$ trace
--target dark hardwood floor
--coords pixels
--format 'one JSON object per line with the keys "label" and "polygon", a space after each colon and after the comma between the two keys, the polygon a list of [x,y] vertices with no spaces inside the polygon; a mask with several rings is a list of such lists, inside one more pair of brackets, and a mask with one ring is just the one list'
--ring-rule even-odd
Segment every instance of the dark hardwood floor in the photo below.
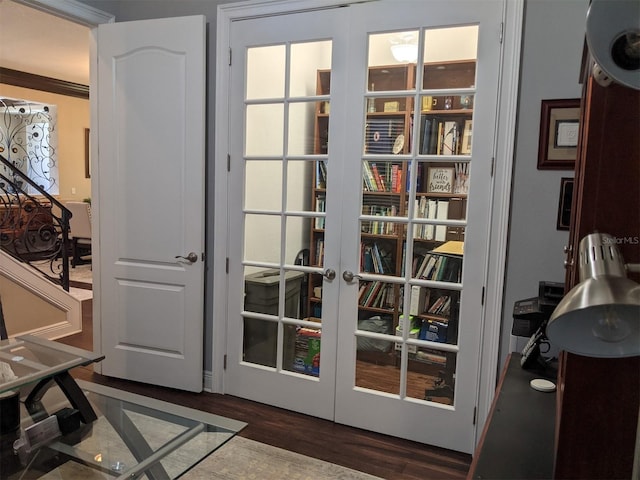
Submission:
{"label": "dark hardwood floor", "polygon": [[[106,377],[95,373],[91,367],[73,369],[72,374],[78,378],[143,395],[246,422],[248,426],[240,432],[240,436],[364,472],[389,480],[465,479],[472,456],[366,431],[227,395],[204,393],[196,394]],[[58,341],[92,351],[92,301],[83,302],[83,332]]]}

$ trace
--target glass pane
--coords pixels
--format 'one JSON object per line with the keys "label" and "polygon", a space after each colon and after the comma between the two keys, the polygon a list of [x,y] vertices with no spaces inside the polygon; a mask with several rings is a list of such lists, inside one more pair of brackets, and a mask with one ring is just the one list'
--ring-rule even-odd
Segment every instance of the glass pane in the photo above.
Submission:
{"label": "glass pane", "polygon": [[332,41],[318,41],[316,42],[300,43],[291,45],[290,86],[290,92],[289,96],[294,97],[310,96],[316,94],[329,94],[328,87],[326,91],[317,88],[320,86],[318,80],[319,70],[327,70],[331,67]]}
{"label": "glass pane", "polygon": [[[408,152],[409,141],[408,130],[404,115],[398,116],[381,116],[368,115],[365,127],[365,141],[364,150],[365,154],[388,155],[394,155]],[[378,99],[370,98],[369,101],[373,100],[378,103]]]}
{"label": "glass pane", "polygon": [[[420,122],[419,153],[431,155],[471,155],[472,126],[472,116],[470,108],[462,108],[461,102],[465,101],[469,105],[473,105],[473,95],[463,96],[422,96],[423,105],[432,105],[433,109],[422,114]],[[439,113],[439,106],[448,111],[442,114]]]}
{"label": "glass pane", "polygon": [[288,155],[303,155],[315,153],[315,140],[313,116],[316,108],[317,102],[303,102],[299,103],[290,104],[289,109],[289,118],[288,123],[289,127],[288,138]]}
{"label": "glass pane", "polygon": [[412,325],[412,333],[416,334],[415,338],[435,342],[453,344],[457,343],[460,304],[460,291],[443,288],[426,287],[418,285],[413,285],[408,288],[410,292],[409,306]]}
{"label": "glass pane", "polygon": [[277,46],[256,47],[247,49],[247,60],[246,97],[248,100],[269,98],[280,98],[284,97],[285,87],[285,55],[286,51],[284,45],[275,45]]}
{"label": "glass pane", "polygon": [[276,367],[276,358],[277,352],[276,348],[277,342],[277,331],[278,323],[264,320],[244,317],[243,340],[243,361],[272,367]]}
{"label": "glass pane", "polygon": [[[425,30],[424,45],[424,55],[425,69],[432,63],[437,63],[472,60],[477,58],[477,48],[478,26],[451,27]],[[424,87],[427,88],[462,88],[462,86],[447,85],[438,87]],[[448,74],[447,77],[454,77],[457,75],[452,75]],[[467,86],[467,88],[474,84],[474,81]]]}
{"label": "glass pane", "polygon": [[321,329],[317,328],[285,326],[286,331],[289,335],[285,337],[285,357],[288,361],[282,365],[284,369],[315,377],[319,376],[320,372]]}
{"label": "glass pane", "polygon": [[[401,274],[397,270],[399,256],[398,255],[398,239],[392,236],[388,238],[379,235],[373,236],[362,234],[360,245],[360,272],[371,273],[386,275],[397,275]],[[379,224],[376,228],[388,228],[393,231],[402,227],[394,224],[389,225],[390,222],[370,222]]]}
{"label": "glass pane", "polygon": [[[372,114],[376,113],[378,114],[383,113],[388,115],[383,115],[371,116],[374,118],[378,117],[384,119],[393,113],[401,113],[407,111],[411,111],[413,103],[413,99],[410,97],[378,97],[374,95],[367,98],[367,113]],[[402,150],[394,153],[405,153]],[[398,117],[404,120],[403,116]]]}
{"label": "glass pane", "polygon": [[[247,161],[245,165],[245,208],[251,210],[256,209],[274,211],[281,211],[282,207],[282,161]],[[266,177],[269,181],[265,182]]]}
{"label": "glass pane", "polygon": [[[389,312],[377,312],[370,309],[361,309],[357,326],[358,331],[356,335],[357,343],[356,372],[356,386],[392,394],[399,394],[400,380],[400,371],[397,367],[399,363],[395,351],[393,341],[378,338],[368,337],[367,332],[378,334],[393,335],[393,315]],[[389,288],[394,288],[393,284],[384,284]]]}
{"label": "glass pane", "polygon": [[313,174],[314,162],[304,161],[297,161],[289,160],[287,164],[287,177],[286,208],[287,211],[311,211],[311,198],[309,192]]}
{"label": "glass pane", "polygon": [[282,104],[268,104],[266,105],[248,105],[246,108],[246,125],[245,154],[248,156],[271,156],[275,155],[279,156],[283,154],[284,114],[284,108]]}
{"label": "glass pane", "polygon": [[407,377],[407,389],[406,393],[408,397],[449,405],[453,405],[454,400],[455,382],[456,357],[454,353],[446,352],[431,348],[416,347],[414,351],[409,354],[409,365]]}
{"label": "glass pane", "polygon": [[[464,240],[452,240],[439,244],[428,237],[435,235],[442,231],[444,235],[464,237],[464,227],[454,227],[441,225],[417,224],[413,228],[415,237],[413,251],[412,277],[421,279],[457,283],[461,283],[462,273]],[[417,237],[417,235],[425,235],[426,239]]]}
{"label": "glass pane", "polygon": [[306,260],[308,265],[309,257],[306,247],[307,246],[311,223],[314,219],[292,216],[286,216],[286,233],[285,256],[285,263],[303,265]]}
{"label": "glass pane", "polygon": [[376,218],[362,218],[360,230],[363,234],[378,235],[385,235],[394,236],[401,233],[402,225],[386,220],[385,217],[397,216],[399,209],[398,198],[377,196],[372,198],[370,195],[363,198],[362,212],[363,216],[372,217]]}
{"label": "glass pane", "polygon": [[245,214],[244,235],[244,261],[251,261],[280,263],[281,237],[281,221],[279,216],[269,215]]}
{"label": "glass pane", "polygon": [[407,172],[406,163],[401,162],[379,161],[365,161],[363,164],[363,206],[372,201],[377,203],[382,202],[387,203],[390,207],[393,203],[396,207],[395,214],[400,215],[399,203],[400,195],[391,195],[385,196],[375,195],[368,195],[364,192],[386,192],[394,194],[400,194],[403,188],[407,186],[404,172]]}
{"label": "glass pane", "polygon": [[[358,387],[396,395],[400,394],[400,369],[395,365],[396,360],[395,356],[390,354],[358,349],[356,357],[356,366],[355,385]],[[362,337],[358,337],[358,347],[363,342]]]}
{"label": "glass pane", "polygon": [[[369,81],[368,83],[370,90],[394,90],[399,88],[386,88],[384,81],[377,78],[378,73],[385,75],[381,70],[389,70],[385,73],[390,76],[396,75],[403,75],[405,80],[404,85],[408,85],[408,77],[406,73],[401,74],[399,69],[394,69],[393,66],[399,64],[415,63],[418,57],[418,30],[412,30],[410,31],[404,31],[369,35],[368,64],[369,67],[386,67],[383,69],[369,71]],[[371,83],[378,84],[375,88],[371,88]],[[411,86],[408,88],[415,88]]]}
{"label": "glass pane", "polygon": [[358,296],[358,303],[361,308],[360,312],[369,311],[375,311],[379,314],[392,314],[397,301],[400,299],[399,291],[399,287],[395,284],[378,281],[360,281]]}

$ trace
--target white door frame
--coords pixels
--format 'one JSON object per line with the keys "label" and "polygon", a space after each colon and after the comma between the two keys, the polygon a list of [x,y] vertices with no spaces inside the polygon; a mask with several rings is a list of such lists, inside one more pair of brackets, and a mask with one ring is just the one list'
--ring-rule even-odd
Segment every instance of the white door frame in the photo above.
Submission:
{"label": "white door frame", "polygon": [[[487,287],[485,291],[485,321],[483,325],[480,352],[480,376],[479,381],[476,443],[486,420],[493,397],[497,380],[506,257],[510,200],[510,189],[515,139],[519,73],[524,0],[507,0],[504,7],[504,25],[501,31],[495,32],[504,44],[500,76],[501,80],[499,95],[497,134],[494,142],[496,155],[493,172],[493,182],[497,188],[493,189],[492,205],[493,215],[489,226],[490,238],[487,255]],[[229,108],[228,97],[229,81],[227,68],[216,68],[216,75],[215,139],[214,236],[216,243],[213,254],[213,269],[214,287],[211,292],[213,296],[213,349],[212,353],[213,391],[224,393],[223,372],[226,351],[227,287],[226,265],[228,254],[227,227],[230,220],[227,213],[227,156],[229,149],[229,133],[227,123]],[[228,60],[230,48],[229,34],[231,22],[258,16],[273,15],[283,15],[296,12],[323,9],[359,2],[355,0],[256,0],[218,6],[217,25],[217,47],[216,58]]]}
{"label": "white door frame", "polygon": [[[90,89],[94,90],[97,85],[97,25],[115,22],[115,16],[82,3],[75,0],[12,0],[27,6],[91,28],[90,57]],[[94,198],[92,211],[93,223],[92,255],[93,259],[92,266],[94,277],[93,284],[95,292],[100,290],[100,226],[99,183],[98,175],[92,175],[91,182],[92,197]],[[91,94],[90,101],[91,150],[90,155],[92,165],[91,172],[98,172],[97,124],[97,96]],[[101,300],[100,295],[94,295],[92,312],[93,330],[93,351],[100,354],[102,349],[101,326]],[[101,363],[94,364],[95,373],[102,373]]]}

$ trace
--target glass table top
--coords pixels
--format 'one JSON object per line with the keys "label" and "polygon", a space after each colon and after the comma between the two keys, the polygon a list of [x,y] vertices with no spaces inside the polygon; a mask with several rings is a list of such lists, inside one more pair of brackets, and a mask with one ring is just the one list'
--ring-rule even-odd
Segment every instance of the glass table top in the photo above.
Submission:
{"label": "glass table top", "polygon": [[[22,432],[21,442],[24,438],[24,430],[34,423],[33,414],[27,413],[23,404],[21,416],[21,429],[12,434],[6,434],[1,437],[2,453],[0,468],[4,480],[50,478],[66,480],[82,478],[146,478],[150,480],[159,480],[179,478],[214,451],[223,445],[247,424],[241,422],[181,406],[103,386],[77,380],[80,386],[96,412],[98,419],[87,425],[83,424],[76,430],[48,441],[43,445],[28,452],[15,455],[13,445]],[[45,418],[70,405],[60,389],[51,389],[44,395],[38,419]]]}
{"label": "glass table top", "polygon": [[78,366],[83,366],[101,360],[104,356],[49,340],[44,339],[30,335],[26,335],[0,341],[0,393],[15,389],[71,369]]}

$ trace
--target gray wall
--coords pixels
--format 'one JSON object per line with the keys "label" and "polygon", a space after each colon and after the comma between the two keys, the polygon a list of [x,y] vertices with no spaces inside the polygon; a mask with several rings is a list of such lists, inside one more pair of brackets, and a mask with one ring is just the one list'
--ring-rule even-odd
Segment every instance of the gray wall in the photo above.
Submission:
{"label": "gray wall", "polygon": [[[563,247],[568,239],[568,232],[555,230],[561,177],[573,177],[573,171],[537,171],[538,131],[541,99],[568,98],[580,98],[581,88],[578,82],[584,36],[584,29],[588,0],[526,0],[523,46],[522,74],[519,104],[519,120],[515,158],[513,185],[513,195],[500,358],[501,365],[512,347],[521,348],[526,339],[516,342],[511,333],[513,301],[537,295],[539,280],[564,282]],[[205,14],[209,23],[208,108],[208,153],[209,162],[208,184],[213,185],[213,164],[214,124],[216,14],[218,5],[233,2],[212,0],[82,0],[83,2],[115,15],[117,21],[135,20],[197,14]],[[205,369],[211,371],[211,302],[208,298],[206,309],[207,324],[205,328]],[[207,248],[210,253],[213,248],[211,221],[207,229],[208,237]],[[207,278],[209,292],[212,273],[210,269]]]}
{"label": "gray wall", "polygon": [[511,336],[513,304],[516,300],[537,296],[539,280],[564,282],[564,247],[568,241],[568,232],[556,230],[556,225],[561,177],[573,177],[573,171],[537,170],[541,99],[559,99],[580,98],[582,88],[579,77],[584,40],[586,12],[589,0],[527,0],[525,4],[517,135],[516,140],[509,236],[508,258],[506,275],[500,357],[500,365],[504,363],[509,352],[523,347],[527,339]]}

